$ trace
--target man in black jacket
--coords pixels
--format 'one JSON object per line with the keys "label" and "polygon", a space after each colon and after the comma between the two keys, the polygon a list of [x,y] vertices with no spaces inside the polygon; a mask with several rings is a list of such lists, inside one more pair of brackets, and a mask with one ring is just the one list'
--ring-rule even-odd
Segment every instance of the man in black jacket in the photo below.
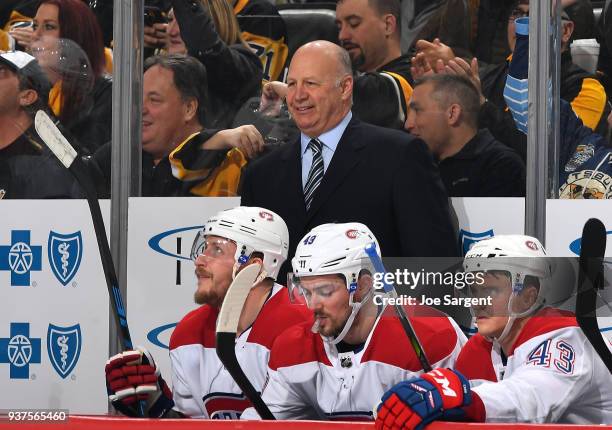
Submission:
{"label": "man in black jacket", "polygon": [[525,195],[525,165],[517,153],[494,139],[487,129],[478,130],[479,94],[469,79],[461,76],[446,74],[440,74],[423,78],[416,82],[410,105],[410,109],[406,126],[408,131],[424,140],[438,160],[441,176],[450,197],[508,197]]}
{"label": "man in black jacket", "polygon": [[277,213],[286,220],[290,234],[289,257],[293,255],[299,238],[316,226],[324,223],[353,221],[367,224],[379,240],[382,252],[388,256],[452,256],[458,253],[456,238],[450,217],[448,199],[430,152],[422,141],[402,132],[370,125],[352,117],[353,80],[350,59],[347,51],[330,42],[316,41],[302,46],[293,57],[289,68],[287,100],[288,108],[301,132],[301,138],[280,148],[248,165],[243,177],[242,204],[267,208]]}
{"label": "man in black jacket", "polygon": [[69,198],[78,197],[80,193],[71,175],[50,152],[34,130],[33,117],[37,110],[46,108],[50,84],[35,58],[21,51],[0,53],[0,199],[16,199]]}

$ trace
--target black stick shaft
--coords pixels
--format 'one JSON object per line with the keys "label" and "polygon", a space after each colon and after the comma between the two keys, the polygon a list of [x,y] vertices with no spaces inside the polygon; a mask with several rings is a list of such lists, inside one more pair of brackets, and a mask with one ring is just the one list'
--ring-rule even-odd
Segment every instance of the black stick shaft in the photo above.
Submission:
{"label": "black stick shaft", "polygon": [[235,345],[236,333],[218,332],[216,336],[217,353],[221,361],[244,394],[251,402],[261,418],[265,420],[275,420],[274,416],[264,402],[260,395],[255,389],[246,376],[238,363],[235,353]]}

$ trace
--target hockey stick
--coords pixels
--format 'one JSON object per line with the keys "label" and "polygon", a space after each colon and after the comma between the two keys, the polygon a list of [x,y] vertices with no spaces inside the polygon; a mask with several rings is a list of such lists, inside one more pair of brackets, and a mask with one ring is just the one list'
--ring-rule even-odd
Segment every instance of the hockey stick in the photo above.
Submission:
{"label": "hockey stick", "polygon": [[[119,329],[121,346],[125,350],[132,350],[133,346],[128,326],[126,314],[108,242],[95,186],[87,168],[77,153],[48,115],[40,109],[35,116],[35,129],[42,140],[59,160],[73,175],[84,191],[90,210],[109,295],[116,324]],[[145,416],[144,401],[140,401],[141,416]]]}
{"label": "hockey stick", "polygon": [[604,284],[603,279],[603,261],[606,245],[606,231],[604,225],[599,219],[592,218],[587,221],[584,227],[581,240],[581,247],[579,265],[578,288],[576,302],[576,317],[580,327],[589,341],[608,369],[612,374],[612,356],[602,337],[598,326],[596,313],[597,289],[602,289]]}
{"label": "hockey stick", "polygon": [[261,266],[257,264],[251,264],[242,269],[235,277],[226,294],[218,316],[216,328],[216,347],[217,355],[236,383],[251,402],[261,418],[265,420],[274,420],[275,418],[244,373],[238,362],[235,351],[238,325],[242,310],[248,294],[260,272]]}
{"label": "hockey stick", "polygon": [[[432,367],[419,340],[417,335],[409,319],[403,306],[396,302],[395,306],[395,310],[411,345],[425,372],[431,371]],[[386,270],[382,261],[376,250],[376,245],[373,241],[371,244],[367,245],[364,249],[375,269],[378,273],[382,273],[383,287],[384,291],[394,298],[398,297],[397,292],[392,284],[388,284],[385,280],[385,276]]]}

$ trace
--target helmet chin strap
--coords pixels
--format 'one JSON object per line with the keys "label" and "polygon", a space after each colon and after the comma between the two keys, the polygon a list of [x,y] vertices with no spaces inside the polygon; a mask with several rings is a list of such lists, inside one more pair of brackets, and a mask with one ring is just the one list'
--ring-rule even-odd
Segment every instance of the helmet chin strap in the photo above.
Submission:
{"label": "helmet chin strap", "polygon": [[[351,312],[340,333],[335,337],[330,337],[321,335],[324,340],[325,341],[333,345],[335,345],[342,341],[350,329],[353,323],[356,316],[361,309],[373,296],[373,291],[370,289],[360,302],[353,302],[354,292],[350,293],[349,298],[349,304],[351,307]],[[311,330],[314,332],[318,332],[318,323],[316,320]]]}
{"label": "helmet chin strap", "polygon": [[512,303],[514,298],[516,297],[517,293],[513,293],[510,297],[508,302],[508,306],[509,318],[500,336],[496,338],[494,337],[491,339],[500,344],[508,335],[513,325],[517,318],[521,318],[529,315],[534,313],[542,307],[544,300],[540,298],[531,306],[525,312],[516,313],[512,311]]}

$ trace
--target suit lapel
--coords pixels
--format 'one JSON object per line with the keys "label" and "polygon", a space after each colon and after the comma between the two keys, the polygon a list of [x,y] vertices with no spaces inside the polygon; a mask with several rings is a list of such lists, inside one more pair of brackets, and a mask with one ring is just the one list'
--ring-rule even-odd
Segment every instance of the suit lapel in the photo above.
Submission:
{"label": "suit lapel", "polygon": [[359,161],[360,159],[358,151],[365,145],[365,141],[360,138],[359,133],[360,125],[359,121],[355,119],[351,119],[340,140],[331,160],[330,164],[325,172],[322,182],[315,192],[312,204],[307,214],[307,224],[321,207],[332,195],[334,191],[346,178]]}

